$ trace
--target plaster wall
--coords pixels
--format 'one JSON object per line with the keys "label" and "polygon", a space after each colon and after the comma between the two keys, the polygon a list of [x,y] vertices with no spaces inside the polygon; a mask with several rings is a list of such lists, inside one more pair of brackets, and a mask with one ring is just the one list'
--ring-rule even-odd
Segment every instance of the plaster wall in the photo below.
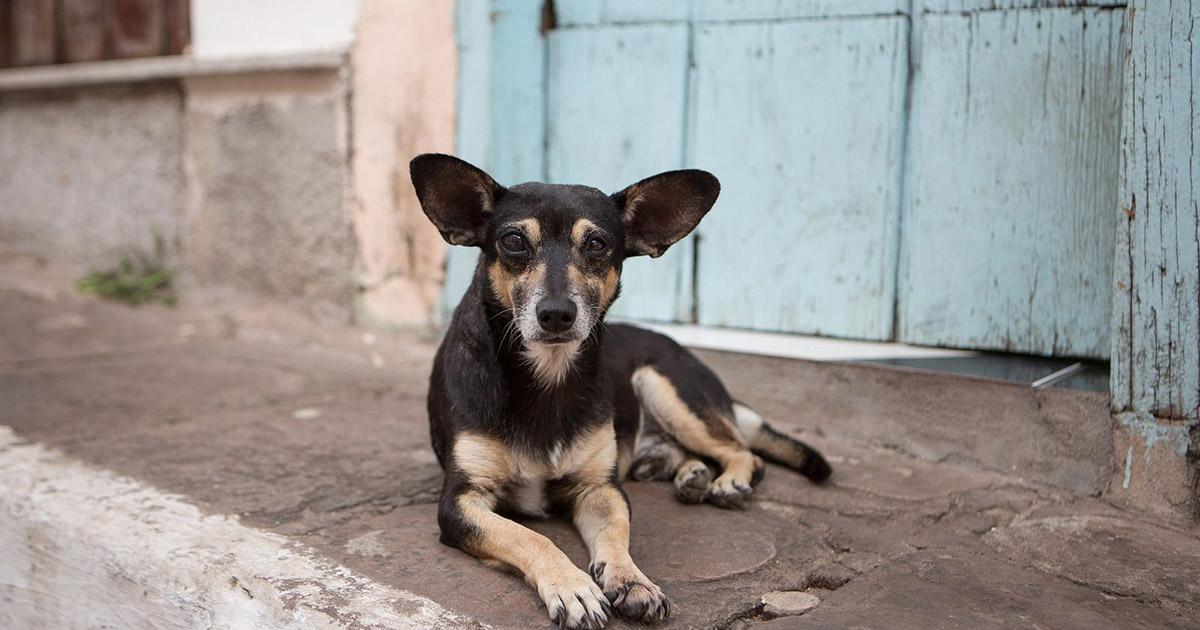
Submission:
{"label": "plaster wall", "polygon": [[192,0],[192,54],[198,57],[213,57],[291,53],[346,48],[352,43],[359,6],[358,0],[198,0]]}
{"label": "plaster wall", "polygon": [[363,0],[351,60],[351,87],[353,213],[359,250],[356,268],[360,293],[359,312],[365,321],[388,325],[426,324],[434,318],[444,276],[445,244],[419,208],[408,173],[408,160],[422,152],[451,152],[454,146],[456,57],[452,0],[417,3]]}
{"label": "plaster wall", "polygon": [[183,137],[181,93],[175,83],[167,82],[139,86],[57,90],[49,92],[0,94],[0,243],[30,253],[55,256],[86,264],[114,264],[121,255],[154,251],[156,239],[161,239],[170,251],[178,235],[185,184],[178,150]]}
{"label": "plaster wall", "polygon": [[201,282],[231,286],[267,295],[301,298],[319,313],[348,321],[354,294],[352,271],[356,248],[350,217],[346,209],[349,154],[345,106],[345,85],[340,71],[305,71],[191,78],[186,80],[186,143],[184,153],[189,194],[183,242],[185,266],[192,277]]}

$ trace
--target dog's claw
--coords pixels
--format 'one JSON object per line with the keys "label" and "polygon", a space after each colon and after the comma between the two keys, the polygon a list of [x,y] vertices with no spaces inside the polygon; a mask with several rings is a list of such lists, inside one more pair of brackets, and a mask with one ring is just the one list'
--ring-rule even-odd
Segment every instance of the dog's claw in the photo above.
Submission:
{"label": "dog's claw", "polygon": [[723,477],[713,482],[705,496],[705,501],[717,507],[725,509],[744,509],[749,501],[753,494],[753,488],[749,485],[738,480]]}
{"label": "dog's claw", "polygon": [[572,567],[573,571],[562,571],[555,578],[540,582],[537,586],[550,618],[560,629],[579,630],[599,630],[605,627],[612,615],[607,600],[602,591],[588,575],[576,568]]}
{"label": "dog's claw", "polygon": [[597,582],[604,590],[604,595],[610,605],[609,609],[622,618],[631,621],[646,623],[655,623],[668,619],[670,612],[669,601],[659,588],[647,579],[634,567],[630,570],[619,571],[619,575],[610,573],[608,565],[597,563],[593,568]]}

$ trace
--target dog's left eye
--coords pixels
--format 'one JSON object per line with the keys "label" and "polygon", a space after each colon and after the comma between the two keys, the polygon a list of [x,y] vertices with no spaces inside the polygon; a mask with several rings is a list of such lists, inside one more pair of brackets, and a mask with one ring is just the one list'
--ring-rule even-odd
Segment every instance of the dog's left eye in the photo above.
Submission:
{"label": "dog's left eye", "polygon": [[525,240],[520,234],[514,233],[509,233],[502,237],[500,241],[502,247],[507,251],[511,253],[524,253],[527,249]]}
{"label": "dog's left eye", "polygon": [[607,247],[607,243],[602,239],[598,237],[592,237],[585,243],[585,251],[592,253],[598,253],[604,251]]}

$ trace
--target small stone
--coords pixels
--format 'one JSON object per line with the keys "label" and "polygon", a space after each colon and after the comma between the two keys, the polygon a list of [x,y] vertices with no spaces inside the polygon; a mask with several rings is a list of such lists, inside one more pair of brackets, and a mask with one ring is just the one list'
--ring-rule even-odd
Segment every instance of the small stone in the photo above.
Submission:
{"label": "small stone", "polygon": [[371,363],[373,367],[377,369],[381,368],[385,366],[385,361],[383,357],[377,353],[371,353],[370,358]]}
{"label": "small stone", "polygon": [[308,407],[306,408],[296,409],[292,414],[293,419],[298,420],[311,420],[319,418],[321,414],[321,409]]}
{"label": "small stone", "polygon": [[762,602],[764,606],[763,611],[765,615],[774,616],[801,615],[817,607],[820,603],[820,599],[813,594],[801,591],[775,591],[762,596]]}

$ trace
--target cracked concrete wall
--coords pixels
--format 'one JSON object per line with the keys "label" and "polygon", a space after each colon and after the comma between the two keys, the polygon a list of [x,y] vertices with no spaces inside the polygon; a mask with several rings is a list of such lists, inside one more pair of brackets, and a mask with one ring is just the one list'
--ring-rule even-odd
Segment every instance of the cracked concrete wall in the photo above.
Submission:
{"label": "cracked concrete wall", "polygon": [[186,78],[186,166],[189,200],[183,235],[183,256],[187,270],[196,281],[235,287],[266,295],[303,298],[306,309],[320,316],[349,321],[355,288],[352,271],[357,249],[347,202],[350,152],[346,118],[346,84],[341,70],[285,72]]}
{"label": "cracked concrete wall", "polygon": [[354,11],[353,43],[342,59],[292,66],[287,59],[249,59],[236,69],[166,78],[150,84],[41,89],[0,94],[0,241],[35,254],[101,266],[113,265],[121,253],[153,250],[156,236],[165,240],[186,281],[227,286],[291,300],[318,318],[392,325],[428,325],[434,318],[444,276],[445,245],[418,207],[407,172],[408,159],[419,152],[454,150],[456,52],[452,0],[415,4],[365,0]]}
{"label": "cracked concrete wall", "polygon": [[179,229],[184,189],[180,152],[182,134],[182,97],[174,81],[144,85],[0,94],[0,243],[28,252],[94,266],[114,265],[120,256],[135,252],[152,253],[160,237],[172,252]]}
{"label": "cracked concrete wall", "polygon": [[351,60],[352,85],[351,114],[354,149],[352,158],[354,219],[359,251],[356,267],[359,292],[358,312],[366,322],[390,325],[422,325],[434,319],[442,286],[446,245],[419,208],[406,167],[412,156],[425,152],[452,152],[454,146],[456,59],[452,0],[418,3],[363,0]]}

